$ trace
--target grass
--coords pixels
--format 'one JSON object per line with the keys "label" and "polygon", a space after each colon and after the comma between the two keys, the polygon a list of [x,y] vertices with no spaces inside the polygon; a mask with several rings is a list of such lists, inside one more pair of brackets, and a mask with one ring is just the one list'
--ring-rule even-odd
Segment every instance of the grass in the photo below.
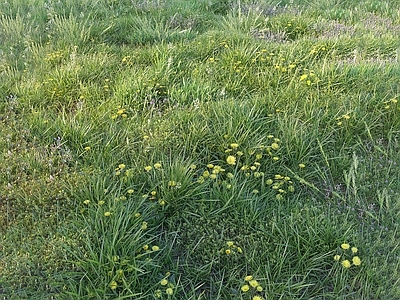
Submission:
{"label": "grass", "polygon": [[400,7],[395,1],[279,1],[171,1],[153,0],[125,1],[101,0],[90,6],[73,0],[65,4],[35,0],[23,1],[0,2],[0,150],[0,295],[5,299],[391,299],[400,299],[399,279],[400,155],[399,59]]}

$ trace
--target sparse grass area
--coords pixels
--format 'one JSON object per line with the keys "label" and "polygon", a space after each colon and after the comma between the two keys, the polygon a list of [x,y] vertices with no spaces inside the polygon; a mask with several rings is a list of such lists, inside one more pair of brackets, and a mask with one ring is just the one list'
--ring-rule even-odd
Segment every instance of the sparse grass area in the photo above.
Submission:
{"label": "sparse grass area", "polygon": [[90,3],[72,0],[67,3],[36,0],[0,2],[0,297],[6,299],[368,299],[400,299],[399,227],[400,211],[400,21],[400,5],[395,1],[335,1],[257,1],[99,0]]}

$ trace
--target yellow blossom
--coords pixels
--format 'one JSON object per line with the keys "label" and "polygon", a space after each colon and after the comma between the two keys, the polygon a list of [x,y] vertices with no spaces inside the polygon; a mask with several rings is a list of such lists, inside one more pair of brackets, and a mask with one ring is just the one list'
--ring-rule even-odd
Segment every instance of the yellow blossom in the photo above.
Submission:
{"label": "yellow blossom", "polygon": [[147,172],[153,169],[152,168],[151,166],[147,166],[143,169],[145,169],[146,172],[147,170]]}
{"label": "yellow blossom", "polygon": [[358,256],[354,256],[352,259],[352,261],[355,266],[359,266],[361,263],[361,261],[359,257]]}
{"label": "yellow blossom", "polygon": [[299,168],[302,168],[300,169],[305,168],[305,164],[301,163],[299,164]]}
{"label": "yellow blossom", "polygon": [[350,247],[350,245],[346,243],[342,243],[344,244],[341,244],[341,248],[345,250],[349,249]]}
{"label": "yellow blossom", "polygon": [[334,258],[335,261],[339,261],[341,256],[339,255],[335,255]]}
{"label": "yellow blossom", "polygon": [[230,146],[232,149],[236,149],[240,146],[236,143],[231,143]]}
{"label": "yellow blossom", "polygon": [[164,286],[168,284],[168,280],[164,278],[164,280],[163,278],[160,283],[163,287]]}
{"label": "yellow blossom", "polygon": [[258,280],[252,279],[254,280],[249,281],[249,284],[254,288],[255,288],[260,284],[256,281]]}
{"label": "yellow blossom", "polygon": [[358,252],[358,248],[354,247],[351,248],[352,253],[357,253]]}
{"label": "yellow blossom", "polygon": [[228,164],[233,165],[237,164],[236,163],[236,158],[233,156],[228,156],[226,160]]}
{"label": "yellow blossom", "polygon": [[249,287],[246,283],[246,285],[244,285],[241,287],[241,291],[244,292],[245,292],[249,291]]}
{"label": "yellow blossom", "polygon": [[210,169],[214,168],[214,165],[210,163],[211,164],[207,164],[207,168],[211,168]]}
{"label": "yellow blossom", "polygon": [[262,286],[258,285],[260,286],[257,286],[256,290],[259,292],[262,292],[263,290]]}
{"label": "yellow blossom", "polygon": [[118,285],[116,281],[112,281],[109,285],[110,289],[115,290],[116,289]]}
{"label": "yellow blossom", "polygon": [[155,245],[153,247],[152,245],[152,250],[155,251],[159,251],[160,250],[159,246]]}
{"label": "yellow blossom", "polygon": [[230,241],[228,241],[227,244],[230,248],[231,247],[234,245],[234,242]]}
{"label": "yellow blossom", "polygon": [[108,211],[104,213],[104,217],[105,216],[107,217],[111,215],[111,212]]}
{"label": "yellow blossom", "polygon": [[90,200],[87,200],[83,201],[84,204],[87,205],[90,203]]}
{"label": "yellow blossom", "polygon": [[225,252],[228,256],[229,255],[231,254],[231,250],[230,249],[226,249]]}
{"label": "yellow blossom", "polygon": [[154,168],[157,169],[159,169],[163,166],[159,163],[155,163],[157,164],[154,164]]}
{"label": "yellow blossom", "polygon": [[273,150],[277,150],[279,147],[280,146],[276,143],[272,143],[271,146],[271,147]]}
{"label": "yellow blossom", "polygon": [[146,230],[147,228],[147,222],[143,222],[141,226],[142,231],[143,230]]}
{"label": "yellow blossom", "polygon": [[350,268],[351,264],[349,260],[343,260],[342,262],[342,266],[345,268]]}
{"label": "yellow blossom", "polygon": [[302,76],[301,74],[300,81],[306,80],[304,79],[307,79],[308,75],[307,74],[303,74]]}
{"label": "yellow blossom", "polygon": [[251,275],[247,275],[244,279],[245,281],[249,281],[253,279],[253,276]]}
{"label": "yellow blossom", "polygon": [[173,295],[173,289],[171,288],[167,288],[166,290],[166,294],[169,295]]}
{"label": "yellow blossom", "polygon": [[161,298],[162,296],[162,294],[161,289],[160,291],[159,289],[155,291],[155,297],[157,298]]}
{"label": "yellow blossom", "polygon": [[118,168],[121,169],[123,169],[127,166],[124,164],[119,164]]}
{"label": "yellow blossom", "polygon": [[88,146],[83,149],[86,151],[90,151],[91,149],[92,148]]}
{"label": "yellow blossom", "polygon": [[134,190],[132,189],[130,189],[126,192],[129,194],[133,194],[134,192]]}

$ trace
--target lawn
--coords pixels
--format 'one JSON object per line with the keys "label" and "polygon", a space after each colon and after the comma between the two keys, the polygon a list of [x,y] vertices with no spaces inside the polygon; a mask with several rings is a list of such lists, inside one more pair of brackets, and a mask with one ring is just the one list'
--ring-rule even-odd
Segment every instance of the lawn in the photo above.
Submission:
{"label": "lawn", "polygon": [[0,298],[5,299],[226,299],[251,300],[292,299],[395,300],[400,298],[400,6],[398,1],[278,0],[111,0],[77,1],[10,0],[0,2],[0,254]]}

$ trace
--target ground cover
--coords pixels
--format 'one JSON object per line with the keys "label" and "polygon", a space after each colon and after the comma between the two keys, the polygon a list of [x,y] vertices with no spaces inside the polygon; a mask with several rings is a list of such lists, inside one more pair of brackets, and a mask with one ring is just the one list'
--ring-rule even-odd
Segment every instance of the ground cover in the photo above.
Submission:
{"label": "ground cover", "polygon": [[227,1],[99,0],[94,2],[16,1],[0,2],[0,210],[0,295],[5,299],[385,299],[400,299],[399,265],[400,165],[400,65],[400,5],[394,1]]}

